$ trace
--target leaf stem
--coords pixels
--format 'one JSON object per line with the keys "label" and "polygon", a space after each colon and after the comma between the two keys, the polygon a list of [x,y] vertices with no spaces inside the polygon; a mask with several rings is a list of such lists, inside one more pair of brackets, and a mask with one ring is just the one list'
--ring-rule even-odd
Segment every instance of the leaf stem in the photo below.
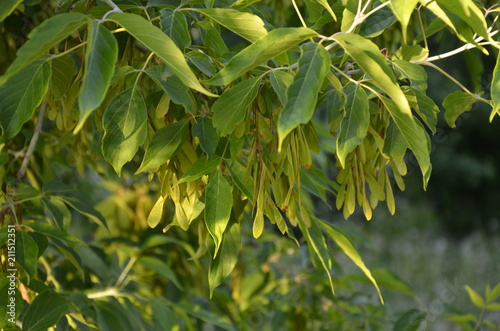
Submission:
{"label": "leaf stem", "polygon": [[24,177],[26,171],[31,157],[34,151],[42,129],[43,120],[47,105],[48,104],[42,103],[40,109],[36,126],[31,140],[27,151],[24,157],[23,161],[19,170],[17,174],[17,178],[20,179]]}
{"label": "leaf stem", "polygon": [[138,255],[135,255],[131,257],[129,261],[125,267],[122,271],[119,277],[115,283],[114,287],[117,288],[121,287],[123,284],[129,272],[135,263],[138,259]]}
{"label": "leaf stem", "polygon": [[303,18],[297,5],[295,0],[292,0],[292,3],[297,14],[303,26],[303,27],[307,28],[307,26],[304,19]]}
{"label": "leaf stem", "polygon": [[101,0],[104,2],[109,5],[112,9],[104,14],[104,15],[99,22],[100,23],[104,22],[109,15],[113,13],[123,13],[123,11],[111,0]]}

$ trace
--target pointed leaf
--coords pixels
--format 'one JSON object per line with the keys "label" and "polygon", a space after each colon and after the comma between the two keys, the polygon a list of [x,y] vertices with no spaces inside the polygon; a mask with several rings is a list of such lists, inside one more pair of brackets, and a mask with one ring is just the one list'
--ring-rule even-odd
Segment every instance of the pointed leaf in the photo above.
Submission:
{"label": "pointed leaf", "polygon": [[141,16],[127,13],[117,13],[109,16],[108,19],[115,22],[124,28],[134,37],[158,56],[177,76],[185,85],[203,93],[208,96],[217,96],[206,90],[199,82],[194,74],[189,67],[183,54],[171,39],[158,28],[153,25]]}
{"label": "pointed leaf", "polygon": [[173,270],[166,264],[158,258],[146,256],[142,256],[138,261],[142,265],[160,275],[165,277],[173,283],[178,289],[182,291],[184,290],[177,277]]}
{"label": "pointed leaf", "polygon": [[263,76],[258,76],[244,81],[229,89],[225,90],[212,106],[212,110],[214,114],[213,119],[213,123],[219,136],[224,136],[232,132],[235,126],[244,120],[247,112],[246,109],[254,100],[258,92],[260,85]]}
{"label": "pointed leaf", "polygon": [[33,63],[18,72],[10,78],[7,84],[0,86],[0,125],[3,129],[3,133],[6,139],[12,138],[20,131],[22,127],[32,116],[36,107],[40,105],[44,96],[48,90],[51,72],[49,63],[44,60],[40,60]]}
{"label": "pointed leaf", "polygon": [[208,156],[203,156],[197,160],[182,176],[177,183],[189,182],[193,181],[215,170],[221,161],[219,157],[216,157],[210,160],[209,161]]}
{"label": "pointed leaf", "polygon": [[318,220],[319,225],[326,233],[342,250],[363,272],[369,279],[375,287],[379,295],[379,299],[383,305],[384,302],[382,295],[376,281],[372,275],[371,271],[367,268],[358,252],[353,244],[349,238],[338,229],[325,222]]}
{"label": "pointed leaf", "polygon": [[356,62],[363,71],[370,76],[379,87],[390,96],[400,110],[411,117],[411,111],[406,97],[397,83],[396,78],[379,49],[374,43],[356,34],[350,33],[336,35],[334,38]]}
{"label": "pointed leaf", "polygon": [[15,256],[17,264],[25,271],[28,277],[28,282],[35,274],[37,269],[38,251],[38,247],[36,243],[30,235],[23,231],[18,231],[16,234],[16,247]]}
{"label": "pointed leaf", "polygon": [[48,197],[44,196],[46,197],[42,197],[42,202],[44,206],[45,215],[52,219],[55,224],[57,225],[60,230],[65,231],[67,230],[70,224],[71,220],[71,213],[67,206],[60,200],[50,196]]}
{"label": "pointed leaf", "polygon": [[134,86],[115,96],[103,114],[103,127],[105,131],[102,143],[102,152],[104,157],[113,167],[119,176],[123,165],[134,157],[140,145],[144,144],[147,134],[147,109],[141,93],[138,88]]}
{"label": "pointed leaf", "polygon": [[71,86],[74,77],[77,71],[73,58],[68,54],[61,56],[57,57],[50,60],[52,74],[51,79],[51,87],[54,94],[55,101],[62,98]]}
{"label": "pointed leaf", "polygon": [[360,85],[353,84],[349,84],[344,87],[344,92],[346,96],[346,102],[344,106],[345,114],[341,121],[339,134],[336,143],[336,154],[343,168],[345,168],[345,158],[350,153],[360,144],[366,136],[370,120],[369,107],[367,96],[364,90]]}
{"label": "pointed leaf", "polygon": [[90,21],[88,27],[88,41],[85,57],[85,69],[82,81],[82,87],[78,98],[78,102],[80,113],[80,120],[74,131],[78,133],[88,116],[102,103],[106,94],[113,76],[118,53],[118,44],[112,33],[102,25],[95,21]]}
{"label": "pointed leaf", "polygon": [[250,201],[254,201],[253,194],[254,196],[254,190],[253,181],[251,178],[246,181],[246,170],[244,166],[236,160],[235,160],[227,164],[226,164],[233,181],[240,190]]}
{"label": "pointed leaf", "polygon": [[475,291],[470,287],[467,285],[466,284],[465,288],[468,294],[470,299],[474,305],[480,308],[484,308],[485,307],[485,303],[483,298]]}
{"label": "pointed leaf", "polygon": [[473,104],[478,100],[474,97],[467,93],[459,91],[455,91],[446,97],[443,102],[443,106],[445,109],[445,118],[448,125],[453,128],[455,127],[455,122],[459,116],[465,112],[470,111]]}
{"label": "pointed leaf", "polygon": [[54,227],[49,224],[40,222],[32,222],[25,224],[30,228],[36,232],[41,233],[49,237],[61,240],[71,245],[78,245],[80,244],[85,245],[85,243],[73,236],[64,232],[61,230]]}
{"label": "pointed leaf", "polygon": [[136,172],[136,174],[143,171],[154,170],[172,158],[179,152],[187,137],[187,130],[189,121],[186,119],[166,126],[160,129],[155,133],[150,142],[140,167]]}
{"label": "pointed leaf", "polygon": [[147,69],[146,74],[158,84],[168,95],[173,102],[177,104],[185,107],[188,112],[192,114],[194,111],[195,105],[192,97],[187,86],[183,84],[181,80],[176,76],[165,76],[162,72],[162,68],[159,66],[155,66]]}
{"label": "pointed leaf", "polygon": [[219,137],[212,123],[212,119],[206,117],[202,117],[193,125],[192,132],[194,136],[198,137],[200,144],[202,150],[207,154],[209,158],[212,158],[215,154],[219,140]]}
{"label": "pointed leaf", "polygon": [[329,70],[330,58],[328,53],[323,46],[313,43],[308,43],[302,46],[302,54],[298,63],[298,71],[294,78],[294,82],[288,88],[286,94],[286,102],[278,118],[277,128],[279,139],[279,149],[286,136],[294,129],[301,124],[305,124],[310,121],[314,112],[319,92],[324,79]]}
{"label": "pointed leaf", "polygon": [[289,86],[293,83],[294,79],[293,75],[285,71],[281,70],[275,70],[270,72],[270,81],[273,88],[278,96],[283,106],[286,102],[287,98],[286,92]]}
{"label": "pointed leaf", "polygon": [[108,230],[108,227],[106,221],[102,215],[96,210],[83,201],[81,197],[80,198],[76,198],[64,196],[54,196],[54,198],[59,199],[74,209],[81,214],[87,217],[100,226],[102,226]]}
{"label": "pointed leaf", "polygon": [[390,4],[392,10],[402,26],[403,32],[404,40],[406,40],[406,33],[408,24],[410,20],[412,14],[415,9],[416,5],[418,4],[419,0],[392,0]]}
{"label": "pointed leaf", "polygon": [[228,225],[223,237],[218,256],[215,256],[213,260],[210,261],[209,274],[208,278],[210,291],[210,297],[212,297],[214,289],[221,284],[226,277],[232,272],[238,260],[239,252],[241,248],[241,240],[240,227],[239,223],[235,221],[231,221]]}
{"label": "pointed leaf", "polygon": [[440,112],[439,107],[435,104],[433,100],[419,90],[413,88],[413,91],[417,98],[417,104],[414,108],[418,115],[434,134],[436,132],[437,118],[437,114]]}
{"label": "pointed leaf", "polygon": [[486,40],[491,40],[490,34],[487,30],[487,24],[483,13],[473,0],[437,0],[437,2],[442,8],[447,10],[456,15],[473,29],[475,33],[482,37]]}
{"label": "pointed leaf", "polygon": [[164,204],[166,199],[162,196],[160,196],[151,210],[148,216],[147,221],[148,225],[152,228],[155,228],[160,222],[163,214]]}
{"label": "pointed leaf", "polygon": [[65,298],[58,294],[49,290],[47,290],[39,294],[30,305],[24,317],[23,324],[23,331],[44,331],[58,323],[59,319],[71,309]]}
{"label": "pointed leaf", "polygon": [[427,84],[428,76],[425,70],[421,66],[411,62],[403,60],[394,60],[393,65],[395,72],[399,79],[407,79],[411,81],[411,86],[421,91],[421,92],[425,92],[427,88]]}
{"label": "pointed leaf", "polygon": [[324,7],[336,22],[337,18],[330,5],[329,5],[327,0],[315,0]]}
{"label": "pointed leaf", "polygon": [[496,114],[500,115],[500,51],[499,53],[496,62],[491,83],[490,97],[491,97],[493,104],[493,108],[492,115],[490,116],[490,120],[491,122],[496,112]]}
{"label": "pointed leaf", "polygon": [[160,24],[163,32],[169,36],[181,50],[191,45],[191,37],[189,33],[186,16],[179,11],[175,10],[167,9],[161,9],[160,12]]}
{"label": "pointed leaf", "polygon": [[233,9],[218,8],[204,9],[189,8],[191,10],[199,12],[209,17],[221,25],[253,43],[268,33],[261,18],[253,14],[247,12],[243,12]]}
{"label": "pointed leaf", "polygon": [[1,22],[13,12],[16,8],[23,0],[3,0],[0,4],[0,22]]}
{"label": "pointed leaf", "polygon": [[0,76],[0,85],[4,84],[8,78],[31,63],[39,58],[48,51],[70,35],[77,29],[84,25],[87,21],[86,16],[80,13],[63,13],[52,17],[46,20],[41,24],[30,32],[28,36],[29,40],[21,47],[17,53],[17,57],[7,70],[3,76]]}
{"label": "pointed leaf", "polygon": [[421,322],[425,320],[426,314],[416,309],[411,309],[403,314],[396,322],[394,326],[393,331],[416,331],[420,329]]}
{"label": "pointed leaf", "polygon": [[295,46],[301,42],[317,35],[316,31],[306,28],[280,28],[271,31],[266,35],[258,40],[253,44],[244,49],[234,56],[225,67],[210,80],[206,81],[207,84],[214,85],[226,85],[246,72],[257,66],[265,63],[271,59],[285,52],[289,49]]}
{"label": "pointed leaf", "polygon": [[391,118],[385,132],[383,153],[387,155],[392,159],[401,158],[404,156],[408,146],[405,141],[399,129],[394,122],[395,121]]}
{"label": "pointed leaf", "polygon": [[222,241],[223,235],[229,221],[233,201],[231,187],[219,170],[214,177],[210,181],[205,190],[205,201],[206,205],[205,210],[205,221],[207,228],[215,243],[214,259],[216,257]]}

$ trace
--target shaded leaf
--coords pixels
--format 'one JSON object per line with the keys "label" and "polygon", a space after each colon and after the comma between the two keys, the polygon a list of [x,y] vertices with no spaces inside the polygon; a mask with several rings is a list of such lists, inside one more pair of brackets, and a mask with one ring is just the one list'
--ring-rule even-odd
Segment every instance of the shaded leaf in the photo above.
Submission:
{"label": "shaded leaf", "polygon": [[186,16],[179,11],[175,10],[167,9],[161,9],[160,12],[160,24],[163,31],[165,33],[170,37],[181,50],[191,45],[191,37],[189,33],[188,28]]}
{"label": "shaded leaf", "polygon": [[416,309],[411,309],[403,314],[396,322],[394,326],[393,331],[415,331],[419,330],[421,323],[425,320],[426,314]]}
{"label": "shaded leaf", "polygon": [[70,307],[66,299],[57,293],[48,290],[41,293],[36,297],[28,308],[24,316],[23,325],[23,331],[44,331],[58,323],[60,317],[69,311]]}
{"label": "shaded leaf", "polygon": [[52,74],[51,79],[51,85],[52,91],[54,95],[55,100],[61,99],[66,93],[73,83],[73,79],[77,71],[73,58],[68,54],[61,56],[57,57],[50,60]]}
{"label": "shaded leaf", "polygon": [[154,66],[147,69],[146,74],[156,82],[168,95],[173,102],[177,104],[185,107],[188,112],[192,114],[194,111],[195,105],[192,97],[187,86],[182,83],[180,79],[176,76],[167,76],[162,73],[162,67],[158,66]]}
{"label": "shaded leaf", "polygon": [[285,71],[281,70],[273,70],[270,74],[270,81],[273,88],[278,96],[283,106],[286,102],[287,98],[286,92],[289,86],[293,83],[294,79],[293,75]]}
{"label": "shaded leaf", "polygon": [[219,157],[216,157],[209,160],[208,156],[203,156],[197,160],[182,176],[177,183],[189,182],[193,181],[215,170],[221,161]]}
{"label": "shaded leaf", "polygon": [[455,127],[455,123],[458,117],[465,112],[470,111],[473,104],[478,100],[474,97],[467,93],[459,91],[455,91],[446,97],[443,102],[443,106],[445,109],[445,118],[448,125],[453,128]]}
{"label": "shaded leaf", "polygon": [[48,197],[43,197],[42,202],[44,206],[45,213],[58,227],[62,231],[67,231],[71,221],[71,212],[67,207],[62,201],[50,196]]}
{"label": "shaded leaf", "polygon": [[33,62],[33,63],[18,72],[9,79],[7,84],[0,86],[0,124],[6,139],[14,137],[21,129],[23,125],[32,117],[36,107],[40,105],[44,96],[48,90],[51,74],[50,64],[44,60]]}
{"label": "shaded leaf", "polygon": [[28,36],[29,40],[18,50],[16,58],[3,76],[0,76],[0,85],[2,85],[13,75],[20,70],[24,68],[34,61],[38,59],[44,54],[87,22],[87,16],[80,13],[62,13],[54,16],[46,20],[36,28],[32,30]]}
{"label": "shaded leaf", "polygon": [[185,59],[183,54],[171,39],[158,28],[153,25],[141,16],[127,13],[117,13],[109,16],[108,19],[115,22],[124,28],[133,36],[158,56],[177,76],[185,85],[209,96],[215,97],[216,95],[206,90],[198,81],[195,75],[191,70]]}
{"label": "shaded leaf", "polygon": [[41,233],[47,236],[64,241],[71,245],[78,245],[80,244],[85,245],[85,243],[73,236],[64,232],[63,231],[52,226],[46,223],[38,222],[33,222],[29,223],[26,223],[27,226],[36,232]]}
{"label": "shaded leaf", "polygon": [[197,123],[194,124],[192,130],[193,135],[199,138],[201,149],[207,154],[209,158],[212,158],[215,154],[219,140],[219,137],[212,123],[212,119],[207,117],[203,117],[198,119]]}
{"label": "shaded leaf", "polygon": [[101,214],[96,210],[85,203],[81,198],[77,198],[62,196],[56,196],[53,198],[59,199],[77,211],[81,214],[88,217],[95,223],[108,229],[107,223]]}
{"label": "shaded leaf", "polygon": [[78,102],[80,113],[80,120],[74,130],[76,133],[81,129],[85,121],[88,117],[103,101],[108,89],[114,73],[115,65],[118,55],[118,44],[112,32],[96,21],[89,21],[88,28],[88,37],[85,58],[85,69],[82,81],[82,86],[78,98]]}
{"label": "shaded leaf", "polygon": [[246,170],[244,166],[236,160],[234,160],[231,162],[226,164],[228,170],[233,180],[236,185],[240,190],[250,201],[254,201],[253,194],[254,196],[254,188],[252,180],[250,178],[247,182],[246,177]]}
{"label": "shaded leaf", "polygon": [[394,122],[395,121],[391,118],[385,132],[383,153],[389,156],[391,159],[400,158],[404,156],[408,146],[404,138],[403,137],[401,132]]}
{"label": "shaded leaf", "polygon": [[102,124],[105,131],[101,146],[104,159],[111,164],[120,177],[122,166],[134,157],[140,145],[144,144],[147,134],[147,109],[141,93],[138,88],[135,86],[122,92],[114,97],[106,109],[103,115]]}
{"label": "shaded leaf", "polygon": [[186,119],[166,126],[155,132],[147,149],[146,150],[144,158],[139,168],[136,172],[136,174],[143,171],[154,170],[169,160],[179,152],[187,136],[187,130],[189,121]]}
{"label": "shaded leaf", "polygon": [[229,89],[225,90],[212,106],[213,118],[213,124],[220,136],[224,136],[232,132],[235,126],[240,123],[245,119],[247,107],[253,102],[258,92],[260,85],[263,76],[258,76],[244,81]]}
{"label": "shaded leaf", "polygon": [[492,100],[493,104],[493,110],[490,117],[490,122],[492,121],[495,114],[496,114],[500,115],[500,53],[499,51],[494,69],[491,84],[490,96]]}
{"label": "shaded leaf", "polygon": [[314,31],[306,28],[279,28],[269,32],[269,33],[241,51],[232,58],[226,66],[211,79],[205,82],[211,85],[226,85],[246,72],[255,67],[262,64],[279,55],[303,41],[318,34]]}
{"label": "shaded leaf", "polygon": [[16,8],[23,0],[3,0],[0,4],[0,22],[1,22],[13,12]]}
{"label": "shaded leaf", "polygon": [[165,277],[173,283],[179,290],[183,291],[183,287],[180,283],[176,275],[172,269],[166,264],[162,261],[154,257],[144,256],[139,258],[138,262],[158,274]]}
{"label": "shaded leaf", "polygon": [[228,224],[231,213],[233,202],[231,187],[219,170],[214,177],[210,181],[205,190],[205,223],[209,232],[215,243],[214,259],[216,257],[222,241],[224,232]]}
{"label": "shaded leaf", "polygon": [[16,262],[26,273],[28,277],[28,282],[35,274],[37,269],[38,253],[38,247],[36,243],[30,235],[23,231],[18,231],[16,234],[16,249],[15,254]]}
{"label": "shaded leaf", "polygon": [[417,99],[417,105],[414,107],[418,115],[429,128],[433,133],[436,133],[437,115],[440,111],[438,106],[434,102],[434,101],[422,92],[416,89],[413,89]]}

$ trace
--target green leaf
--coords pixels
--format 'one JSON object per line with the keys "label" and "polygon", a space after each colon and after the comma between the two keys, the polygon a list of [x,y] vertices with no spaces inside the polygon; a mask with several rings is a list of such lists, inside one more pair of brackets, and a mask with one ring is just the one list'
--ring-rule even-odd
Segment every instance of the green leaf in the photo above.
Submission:
{"label": "green leaf", "polygon": [[487,304],[486,309],[489,310],[499,310],[500,312],[500,303],[489,303],[491,304]]}
{"label": "green leaf", "polygon": [[391,0],[390,6],[395,15],[401,24],[402,28],[402,33],[404,42],[406,43],[407,29],[412,14],[415,9],[416,5],[418,4],[419,0]]}
{"label": "green leaf", "polygon": [[302,46],[302,54],[298,62],[298,71],[294,78],[293,84],[289,86],[286,93],[286,101],[280,114],[278,119],[277,128],[279,140],[279,150],[281,149],[281,145],[286,136],[294,129],[301,124],[305,124],[310,121],[315,110],[319,92],[325,77],[329,70],[330,58],[328,53],[323,46],[313,43],[308,43]]}
{"label": "green leaf", "polygon": [[209,158],[212,158],[215,154],[219,140],[219,137],[212,123],[212,119],[207,117],[202,117],[193,125],[192,130],[193,135],[199,139],[201,148],[207,154]]}
{"label": "green leaf", "polygon": [[[381,34],[395,22],[396,18],[392,11],[389,8],[385,7],[378,10],[367,18],[364,23],[361,27],[359,33],[362,36],[366,38],[373,38]],[[381,5],[380,1],[376,1],[374,6]]]}
{"label": "green leaf", "polygon": [[384,301],[378,285],[370,270],[367,268],[358,252],[353,244],[349,238],[338,229],[331,225],[321,220],[317,220],[319,225],[326,233],[342,250],[363,272],[373,284],[378,292],[379,298],[383,305]]}
{"label": "green leaf", "polygon": [[177,183],[189,182],[193,181],[215,170],[222,160],[218,157],[213,158],[209,160],[208,156],[203,156],[197,160],[182,176]]}
{"label": "green leaf", "polygon": [[367,133],[370,119],[368,99],[364,90],[360,85],[354,84],[347,84],[344,88],[344,92],[346,96],[346,102],[344,106],[345,114],[341,121],[339,134],[336,143],[336,153],[342,167],[345,168],[345,158],[350,153],[360,144],[361,144]]}
{"label": "green leaf", "polygon": [[299,218],[299,227],[306,239],[308,244],[313,250],[320,261],[323,268],[326,272],[329,280],[331,290],[333,295],[335,295],[334,291],[334,287],[330,271],[332,267],[332,262],[328,250],[325,239],[318,225],[320,221],[316,219],[311,220],[311,226],[308,228],[302,219]]}
{"label": "green leaf", "polygon": [[253,14],[247,12],[243,12],[233,9],[218,8],[204,9],[190,8],[189,10],[197,11],[209,17],[218,23],[223,26],[251,42],[254,42],[268,33],[261,18]]}
{"label": "green leaf", "polygon": [[410,286],[394,274],[386,269],[373,269],[372,272],[373,277],[381,288],[383,288],[401,293],[407,295],[411,297],[415,297],[414,293]]}
{"label": "green leaf", "polygon": [[419,65],[403,60],[394,60],[392,64],[398,79],[407,79],[411,82],[411,86],[421,91],[421,92],[425,92],[427,88],[427,84],[428,76],[425,70]]}
{"label": "green leaf", "polygon": [[397,83],[395,76],[378,47],[372,42],[356,34],[350,33],[344,33],[333,37],[356,62],[363,71],[371,77],[378,87],[379,87],[390,96],[402,113],[411,116],[411,111],[406,97]]}
{"label": "green leaf", "polygon": [[53,198],[59,199],[77,211],[81,214],[87,217],[91,220],[98,225],[108,229],[106,221],[100,213],[93,208],[88,205],[80,198],[76,198],[64,196],[56,196]]}
{"label": "green leaf", "polygon": [[[238,260],[239,252],[241,248],[241,232],[239,223],[233,220],[234,221],[229,222],[220,246],[220,252],[217,257],[214,253],[214,258],[210,263],[208,279],[210,291],[210,297],[212,297],[214,289],[221,284],[226,277],[232,272]],[[207,208],[209,205],[207,202]]]}
{"label": "green leaf", "polygon": [[38,222],[25,223],[26,225],[34,231],[56,239],[59,239],[71,245],[85,245],[85,243],[75,237],[60,230],[46,223]]}
{"label": "green leaf", "polygon": [[47,196],[42,197],[42,202],[44,206],[45,214],[57,225],[59,229],[63,231],[67,231],[71,221],[71,212],[63,202],[53,197]]}
{"label": "green leaf", "polygon": [[455,91],[446,97],[443,102],[443,106],[445,109],[445,118],[448,125],[453,128],[455,127],[455,123],[458,117],[462,114],[471,110],[472,106],[477,100],[475,97],[467,93],[459,91]]}
{"label": "green leaf", "polygon": [[138,262],[158,274],[165,277],[173,283],[178,289],[182,291],[184,290],[177,277],[173,270],[166,264],[158,258],[146,256],[142,256],[144,257],[139,258]]}
{"label": "green leaf", "polygon": [[247,112],[247,107],[253,102],[258,92],[263,75],[243,81],[229,89],[225,90],[212,106],[212,112],[214,113],[213,122],[219,136],[224,136],[232,132],[235,126],[240,123],[245,119]]}
{"label": "green leaf", "polygon": [[160,222],[162,218],[163,213],[164,205],[166,198],[162,196],[160,196],[151,210],[148,216],[147,221],[148,225],[152,228],[155,228]]}
{"label": "green leaf", "polygon": [[198,91],[203,93],[208,96],[216,97],[216,95],[206,90],[199,82],[194,74],[189,67],[183,54],[171,39],[158,28],[154,26],[145,19],[138,15],[122,13],[111,14],[108,19],[118,24],[124,28],[134,37],[158,56],[177,76],[185,85]]}
{"label": "green leaf", "polygon": [[500,284],[499,282],[489,293],[489,295],[487,295],[487,301],[493,301],[500,297]]}
{"label": "green leaf", "polygon": [[254,201],[253,194],[254,196],[254,191],[253,180],[250,178],[247,182],[246,177],[246,170],[244,166],[236,160],[234,160],[231,162],[226,164],[230,174],[233,180],[236,185],[240,190],[250,201]]}
{"label": "green leaf", "polygon": [[57,293],[48,290],[39,294],[33,301],[26,312],[23,322],[23,331],[44,331],[58,323],[61,316],[69,312],[70,307],[66,299]]}
{"label": "green leaf", "polygon": [[48,90],[51,74],[50,65],[44,59],[33,63],[19,71],[9,79],[8,83],[0,86],[0,124],[3,129],[3,134],[7,140],[12,138],[20,131],[22,127],[32,116],[36,107],[40,105],[44,96]]}
{"label": "green leaf", "polygon": [[399,107],[391,100],[380,95],[378,95],[386,107],[407,144],[414,154],[420,166],[423,177],[423,185],[425,190],[431,174],[432,167],[430,161],[430,148],[429,139],[424,127],[420,125],[413,117],[411,114],[408,114]]}
{"label": "green leaf", "polygon": [[383,153],[387,155],[392,159],[400,158],[404,156],[408,146],[399,129],[392,118],[390,118],[389,124],[386,129],[385,133],[384,142]]}
{"label": "green leaf", "polygon": [[73,79],[77,72],[77,70],[73,59],[70,55],[65,55],[57,57],[50,60],[52,74],[51,79],[51,86],[55,101],[56,100],[60,100],[66,93],[73,83]]}
{"label": "green leaf", "polygon": [[295,46],[301,42],[317,35],[316,31],[306,28],[280,28],[271,31],[266,35],[258,40],[253,44],[247,47],[234,56],[224,68],[211,79],[205,82],[211,85],[226,85],[246,72],[257,66],[265,63],[271,59],[285,52],[289,49]]}
{"label": "green leaf", "polygon": [[86,16],[80,13],[62,13],[54,16],[46,20],[41,24],[30,32],[28,36],[29,40],[21,47],[17,53],[17,57],[7,70],[5,74],[0,77],[0,85],[2,85],[13,75],[20,70],[24,68],[34,61],[38,59],[44,54],[60,42],[86,23]]}
{"label": "green leaf", "polygon": [[484,308],[485,306],[485,302],[483,298],[475,291],[470,287],[467,285],[466,284],[465,289],[467,292],[472,303],[476,306],[480,308]]}
{"label": "green leaf", "polygon": [[161,9],[160,12],[160,24],[163,32],[169,36],[181,50],[191,45],[191,36],[188,29],[187,21],[186,16],[179,11],[175,10],[167,9]]}
{"label": "green leaf", "polygon": [[10,15],[23,0],[3,0],[0,4],[0,22],[1,22]]}
{"label": "green leaf", "polygon": [[141,93],[138,88],[135,86],[126,90],[114,97],[106,109],[103,115],[103,127],[105,131],[102,143],[102,151],[104,159],[111,164],[119,176],[123,165],[134,157],[140,145],[144,144],[147,134],[147,109]]}
{"label": "green leaf", "polygon": [[158,84],[168,95],[173,102],[179,105],[184,106],[189,113],[194,113],[195,106],[194,101],[191,95],[187,86],[183,84],[181,80],[176,76],[168,76],[164,75],[162,71],[162,67],[158,66],[154,66],[147,69],[146,74]]}
{"label": "green leaf", "polygon": [[286,92],[289,86],[293,83],[294,79],[293,75],[285,71],[281,70],[273,70],[270,74],[270,81],[273,88],[278,96],[283,106],[286,102],[287,98]]}
{"label": "green leaf", "polygon": [[186,56],[191,63],[195,66],[202,72],[209,76],[212,76],[216,74],[216,69],[212,59],[206,54],[198,50],[196,51],[191,51],[186,54]]}
{"label": "green leaf", "polygon": [[242,9],[247,7],[256,2],[262,1],[260,0],[238,0],[232,4],[231,7],[231,8],[236,9]]}
{"label": "green leaf", "polygon": [[25,271],[28,277],[28,282],[35,274],[37,269],[38,251],[38,247],[33,239],[30,235],[23,231],[18,231],[16,234],[16,250],[15,255],[17,264]]}
{"label": "green leaf", "polygon": [[88,28],[88,38],[85,59],[85,69],[82,81],[82,86],[78,98],[78,102],[80,113],[80,120],[74,130],[75,133],[79,131],[88,117],[103,101],[113,77],[118,54],[118,44],[112,32],[96,21],[89,21]]}
{"label": "green leaf", "polygon": [[231,187],[219,170],[214,177],[210,181],[205,190],[205,221],[207,228],[215,243],[214,259],[216,257],[222,241],[224,232],[228,224],[231,213],[233,202]]}
{"label": "green leaf", "polygon": [[330,5],[329,5],[327,0],[314,0],[316,1],[324,7],[336,22],[337,18]]}
{"label": "green leaf", "polygon": [[186,119],[166,126],[155,132],[147,149],[143,160],[139,168],[136,172],[136,174],[143,171],[154,170],[172,158],[179,152],[187,137],[188,125],[189,121]]}
{"label": "green leaf", "polygon": [[418,105],[414,106],[415,110],[419,116],[434,134],[436,133],[437,118],[437,114],[440,112],[439,107],[435,104],[433,100],[419,90],[413,89],[417,99],[417,104]]}
{"label": "green leaf", "polygon": [[490,117],[490,122],[492,121],[495,114],[495,113],[499,115],[500,115],[500,51],[499,53],[496,62],[491,83],[490,97],[491,97],[493,104],[493,109],[492,113]]}
{"label": "green leaf", "polygon": [[416,331],[420,329],[420,325],[425,318],[426,314],[416,309],[411,309],[403,314],[396,322],[394,326],[393,331]]}
{"label": "green leaf", "polygon": [[0,316],[4,316],[0,320],[0,327],[3,330],[16,330],[14,329],[7,329],[6,326],[13,326],[13,324],[8,320],[13,319],[15,324],[15,321],[19,318],[23,310],[23,305],[24,301],[21,294],[14,285],[14,291],[11,286],[11,282],[16,283],[16,271],[6,271],[9,273],[0,273],[0,293],[3,295],[0,295]]}

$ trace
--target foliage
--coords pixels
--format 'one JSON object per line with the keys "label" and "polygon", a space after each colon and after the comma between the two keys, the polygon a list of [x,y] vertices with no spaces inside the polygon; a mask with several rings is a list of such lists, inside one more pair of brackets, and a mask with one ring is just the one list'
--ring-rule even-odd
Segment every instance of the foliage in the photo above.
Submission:
{"label": "foliage", "polygon": [[[431,174],[429,134],[436,131],[438,107],[427,95],[427,67],[441,72],[461,89],[444,99],[445,116],[450,126],[477,101],[492,106],[490,121],[499,112],[498,65],[494,72],[489,99],[471,91],[433,63],[468,49],[496,52],[496,9],[480,7],[472,0],[402,1],[313,1],[295,2],[238,0],[202,1],[151,0],[111,1],[4,1],[0,6],[3,51],[0,58],[0,93],[2,224],[16,225],[16,258],[21,283],[15,291],[17,325],[26,330],[41,330],[57,324],[61,329],[138,330],[202,329],[205,322],[226,330],[255,328],[248,321],[257,310],[271,307],[275,313],[269,329],[356,329],[367,323],[374,329],[417,329],[424,314],[412,309],[394,320],[377,303],[356,304],[356,298],[334,297],[335,288],[349,288],[352,281],[332,272],[335,248],[349,256],[374,286],[382,303],[379,285],[409,291],[396,277],[367,269],[351,240],[339,228],[314,216],[314,199],[329,202],[334,194],[335,205],[348,218],[359,205],[368,221],[379,202],[385,201],[391,214],[395,212],[393,184],[404,190],[408,148],[418,162],[425,189]],[[272,260],[299,250],[294,243],[305,243],[309,255],[302,268],[322,267],[327,273],[286,276],[270,269],[281,264]],[[464,45],[447,53],[429,56],[428,36],[448,32]],[[335,158],[336,181],[327,178],[329,164],[320,161]],[[246,265],[245,258],[260,261],[263,273]],[[8,243],[8,227],[0,229],[0,245]],[[7,268],[3,266],[0,287],[8,288]],[[26,16],[37,26],[23,27]],[[293,27],[291,15],[303,26]],[[292,239],[278,237],[276,231]],[[293,281],[301,285],[292,290]]]}

